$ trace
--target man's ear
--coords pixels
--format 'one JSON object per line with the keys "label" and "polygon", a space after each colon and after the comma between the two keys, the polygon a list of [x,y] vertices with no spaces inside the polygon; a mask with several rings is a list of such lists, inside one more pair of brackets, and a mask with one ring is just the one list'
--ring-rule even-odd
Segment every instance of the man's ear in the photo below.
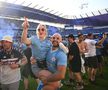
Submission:
{"label": "man's ear", "polygon": [[62,39],[59,41],[62,42]]}

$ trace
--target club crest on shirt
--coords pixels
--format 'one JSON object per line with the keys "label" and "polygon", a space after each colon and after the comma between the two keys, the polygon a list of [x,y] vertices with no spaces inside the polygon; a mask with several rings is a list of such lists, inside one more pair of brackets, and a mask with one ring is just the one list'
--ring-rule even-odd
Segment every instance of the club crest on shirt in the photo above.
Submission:
{"label": "club crest on shirt", "polygon": [[53,58],[51,59],[53,62],[57,60],[56,59],[55,57],[51,57]]}

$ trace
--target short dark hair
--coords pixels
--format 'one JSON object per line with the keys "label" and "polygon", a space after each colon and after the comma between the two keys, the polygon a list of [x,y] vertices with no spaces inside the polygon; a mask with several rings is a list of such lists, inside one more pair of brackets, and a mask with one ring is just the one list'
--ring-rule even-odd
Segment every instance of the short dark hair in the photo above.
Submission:
{"label": "short dark hair", "polygon": [[74,38],[73,34],[71,34],[67,37],[69,38],[73,38],[75,41],[75,36]]}
{"label": "short dark hair", "polygon": [[78,38],[83,35],[84,34],[78,34]]}
{"label": "short dark hair", "polygon": [[94,35],[92,33],[88,33],[87,37],[88,36]]}

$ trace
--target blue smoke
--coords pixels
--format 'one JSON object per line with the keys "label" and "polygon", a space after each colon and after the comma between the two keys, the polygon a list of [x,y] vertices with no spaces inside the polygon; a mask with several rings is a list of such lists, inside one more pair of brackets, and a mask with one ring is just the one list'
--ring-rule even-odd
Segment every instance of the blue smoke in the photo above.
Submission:
{"label": "blue smoke", "polygon": [[1,38],[6,35],[8,35],[14,37],[15,32],[14,29],[15,27],[16,29],[16,25],[8,20],[6,19],[1,19],[0,17],[0,38]]}
{"label": "blue smoke", "polygon": [[55,33],[59,33],[59,29],[57,27],[49,26],[48,27],[48,33],[49,35],[53,35]]}

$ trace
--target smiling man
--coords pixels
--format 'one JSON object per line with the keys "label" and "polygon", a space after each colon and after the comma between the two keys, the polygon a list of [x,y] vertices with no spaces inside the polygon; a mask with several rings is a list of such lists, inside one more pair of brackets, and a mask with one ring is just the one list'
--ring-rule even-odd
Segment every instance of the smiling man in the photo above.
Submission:
{"label": "smiling man", "polygon": [[56,33],[52,36],[52,47],[48,53],[47,56],[46,60],[47,66],[48,71],[40,71],[39,74],[41,78],[40,78],[44,85],[42,90],[57,90],[59,88],[60,84],[60,80],[64,79],[65,77],[67,62],[67,56],[59,47],[59,43],[62,42],[62,38],[60,34]]}

